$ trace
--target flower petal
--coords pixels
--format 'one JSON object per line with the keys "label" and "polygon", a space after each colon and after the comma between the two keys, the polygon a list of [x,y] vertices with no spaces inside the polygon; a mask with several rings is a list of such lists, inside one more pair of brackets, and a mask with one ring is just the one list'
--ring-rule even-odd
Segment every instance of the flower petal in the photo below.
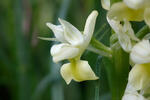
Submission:
{"label": "flower petal", "polygon": [[121,46],[126,52],[130,52],[132,48],[132,44],[130,38],[127,34],[123,33],[118,33],[118,39]]}
{"label": "flower petal", "polygon": [[150,63],[146,63],[148,64],[136,64],[132,69],[129,74],[129,84],[130,84],[137,90],[139,90],[144,89],[149,87],[150,81]]}
{"label": "flower petal", "polygon": [[146,23],[150,28],[150,8],[146,8],[144,14],[144,18]]}
{"label": "flower petal", "polygon": [[136,9],[142,8],[145,4],[145,1],[147,0],[123,0],[124,2],[129,8]]}
{"label": "flower petal", "polygon": [[108,12],[108,17],[111,19],[115,19],[121,21],[123,21],[125,19],[129,21],[142,21],[144,18],[143,14],[144,16],[144,9],[140,9],[136,10],[132,9],[127,6],[122,2],[118,2],[118,3],[113,4],[111,8]]}
{"label": "flower petal", "polygon": [[84,33],[83,31],[84,37],[84,44],[86,47],[89,43],[92,37],[94,31],[97,15],[98,17],[98,12],[94,10],[93,12],[92,10],[92,12],[88,17],[85,24]]}
{"label": "flower petal", "polygon": [[73,45],[79,45],[83,43],[83,37],[80,31],[71,24],[68,22],[62,19],[59,19],[59,20],[63,27],[65,32],[64,33],[65,39],[70,43]]}
{"label": "flower petal", "polygon": [[62,60],[69,59],[73,58],[78,55],[79,51],[79,49],[72,46],[68,44],[64,43],[56,45],[54,45],[52,46],[51,51],[51,55],[53,56],[53,60],[54,62],[58,62]]}
{"label": "flower petal", "polygon": [[[130,52],[132,48],[131,37],[128,35],[131,34],[132,37],[133,39],[134,37],[132,35],[133,34],[134,34],[134,33],[130,25],[128,22],[125,22],[125,25],[123,26],[119,23],[121,22],[113,19],[109,19],[109,17],[107,17],[107,20],[110,25],[117,35],[118,37],[119,42],[121,46],[126,52]],[[133,33],[130,33],[128,32],[133,32]]]}
{"label": "flower petal", "polygon": [[120,23],[120,21],[112,19],[110,19],[107,15],[107,20],[109,24],[115,32],[115,33],[119,33],[120,29],[122,29],[122,27]]}
{"label": "flower petal", "polygon": [[61,25],[54,25],[50,23],[46,23],[47,26],[53,31],[55,36],[58,40],[62,42],[66,42],[65,38],[64,37],[64,31]]}
{"label": "flower petal", "polygon": [[125,20],[124,21],[123,30],[132,40],[139,41],[139,40],[135,35],[133,30],[129,21]]}
{"label": "flower petal", "polygon": [[70,83],[73,78],[72,76],[71,65],[70,63],[66,63],[68,64],[64,64],[61,68],[60,72],[63,78],[66,82],[68,85]]}
{"label": "flower petal", "polygon": [[72,70],[73,78],[74,80],[79,82],[87,80],[97,80],[98,78],[92,70],[90,66],[87,61],[80,60],[78,61],[73,65],[72,66]]}
{"label": "flower petal", "polygon": [[132,92],[134,93],[125,93],[125,94],[122,99],[123,100],[148,100],[143,97],[145,96],[143,96],[137,92]]}
{"label": "flower petal", "polygon": [[142,40],[142,41],[136,44],[132,49],[131,54],[130,52],[130,57],[131,61],[135,63],[135,64],[139,64],[148,63],[150,62],[150,45],[149,40]]}
{"label": "flower petal", "polygon": [[102,7],[107,10],[111,9],[110,8],[110,0],[101,0]]}
{"label": "flower petal", "polygon": [[130,84],[128,83],[130,82],[128,82],[124,95],[122,99],[123,100],[146,100],[143,95],[143,92],[142,94],[138,93],[136,89]]}

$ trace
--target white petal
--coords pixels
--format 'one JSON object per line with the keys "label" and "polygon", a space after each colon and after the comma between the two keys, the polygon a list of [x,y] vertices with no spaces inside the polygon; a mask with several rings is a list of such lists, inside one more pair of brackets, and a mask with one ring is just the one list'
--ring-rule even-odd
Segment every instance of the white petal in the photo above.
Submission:
{"label": "white petal", "polygon": [[150,8],[146,8],[144,14],[144,18],[146,23],[150,28]]}
{"label": "white petal", "polygon": [[135,63],[135,64],[139,64],[148,63],[150,62],[150,45],[149,40],[142,40],[142,41],[136,44],[132,49],[131,54],[130,52],[130,57],[131,61]]}
{"label": "white petal", "polygon": [[128,82],[124,95],[122,99],[123,100],[146,100],[142,94],[144,93],[141,94],[137,92],[136,88],[131,85],[130,82]]}
{"label": "white petal", "polygon": [[72,70],[74,80],[79,82],[87,80],[97,80],[98,78],[92,70],[90,66],[87,61],[79,60],[81,61],[77,61],[73,69]]}
{"label": "white petal", "polygon": [[[126,52],[130,52],[132,48],[131,38],[128,34],[130,33],[127,33],[131,31],[132,32],[132,30],[131,26],[128,25],[131,25],[126,22],[124,26],[123,26],[119,23],[121,22],[113,19],[109,19],[107,16],[107,20],[110,25],[115,32],[118,36],[118,39],[121,46]],[[136,38],[132,36],[132,33],[131,34],[132,38]]]}
{"label": "white petal", "polygon": [[120,23],[121,22],[113,19],[110,19],[107,15],[107,20],[109,24],[115,32],[116,33],[117,33],[121,30],[119,29],[122,29],[122,27]]}
{"label": "white petal", "polygon": [[83,43],[83,37],[80,31],[71,24],[68,22],[62,19],[59,19],[59,20],[62,25],[64,29],[64,35],[66,40],[73,45],[79,45]]}
{"label": "white petal", "polygon": [[145,1],[147,0],[123,0],[127,6],[133,9],[137,9],[141,8],[145,5]]}
{"label": "white petal", "polygon": [[61,68],[60,72],[63,78],[66,82],[68,85],[70,83],[73,78],[72,76],[71,65],[69,62],[68,64],[64,64]]}
{"label": "white petal", "polygon": [[125,93],[125,94],[122,99],[123,100],[147,100],[144,98],[145,97],[139,94],[137,93],[139,92],[135,92],[131,93]]}
{"label": "white petal", "polygon": [[64,31],[61,25],[57,25],[57,26],[50,23],[46,23],[47,26],[53,31],[55,36],[58,40],[62,42],[66,42],[65,38],[64,37]]}
{"label": "white petal", "polygon": [[135,35],[133,30],[129,21],[125,20],[124,21],[123,30],[132,40],[139,41],[139,40]]}
{"label": "white petal", "polygon": [[110,0],[101,0],[102,7],[107,10],[111,9],[110,8]]}
{"label": "white petal", "polygon": [[78,82],[89,80],[97,80],[98,78],[92,70],[90,66],[87,61],[86,61],[78,60],[80,61],[76,61],[72,63],[64,64],[61,68],[61,74],[64,79],[68,85],[70,83],[72,79]]}
{"label": "white petal", "polygon": [[123,33],[118,33],[118,36],[119,42],[121,46],[126,52],[130,52],[132,48],[132,44],[130,38],[127,34]]}
{"label": "white petal", "polygon": [[131,93],[136,92],[136,88],[134,87],[130,84],[129,85],[129,81],[125,90],[125,93]]}
{"label": "white petal", "polygon": [[79,51],[79,49],[72,46],[68,44],[64,43],[56,45],[54,45],[52,46],[51,51],[51,55],[53,56],[53,60],[54,62],[58,62],[62,60],[69,59],[73,58],[78,55]]}
{"label": "white petal", "polygon": [[83,35],[84,33],[84,38],[85,42],[84,40],[84,45],[86,45],[86,47],[89,43],[92,37],[94,30],[96,22],[96,19],[98,15],[98,12],[96,11],[92,11],[92,12],[88,17],[86,21],[84,30]]}
{"label": "white petal", "polygon": [[129,84],[130,84],[137,90],[139,90],[149,88],[150,84],[149,86],[150,82],[150,63],[146,63],[148,64],[136,64],[132,69],[129,74],[129,77],[128,81],[129,79]]}

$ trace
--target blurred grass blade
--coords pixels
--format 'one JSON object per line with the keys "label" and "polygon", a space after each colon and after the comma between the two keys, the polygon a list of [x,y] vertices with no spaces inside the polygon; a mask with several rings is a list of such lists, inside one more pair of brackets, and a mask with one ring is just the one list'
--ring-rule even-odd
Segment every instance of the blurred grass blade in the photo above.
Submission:
{"label": "blurred grass blade", "polygon": [[51,75],[47,75],[38,85],[32,97],[33,100],[42,100],[42,95],[48,87],[49,86],[51,85],[54,80],[54,79]]}

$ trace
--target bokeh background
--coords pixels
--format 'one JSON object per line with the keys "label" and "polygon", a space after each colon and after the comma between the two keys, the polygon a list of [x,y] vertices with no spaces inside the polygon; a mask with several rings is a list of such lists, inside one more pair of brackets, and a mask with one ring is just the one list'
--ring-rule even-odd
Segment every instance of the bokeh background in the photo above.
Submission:
{"label": "bokeh background", "polygon": [[97,39],[107,45],[109,44],[110,28],[106,21],[106,10],[102,9],[100,0],[1,0],[0,3],[0,100],[98,100],[100,97],[100,100],[110,100],[110,93],[107,78],[106,72],[103,65],[102,61],[102,57],[88,51],[86,51],[82,57],[82,59],[88,60],[94,72],[98,75],[100,79],[96,81],[88,81],[79,83],[72,81],[71,84],[67,85],[60,75],[59,69],[64,62],[56,64],[52,62],[52,58],[49,51],[51,46],[54,42],[40,40],[37,38],[38,36],[45,37],[53,37],[52,31],[46,26],[45,22],[51,22],[55,24],[59,24],[58,19],[59,17],[64,19],[68,21],[82,31],[87,17],[93,9],[98,10],[99,14],[97,21],[95,30],[94,35]]}

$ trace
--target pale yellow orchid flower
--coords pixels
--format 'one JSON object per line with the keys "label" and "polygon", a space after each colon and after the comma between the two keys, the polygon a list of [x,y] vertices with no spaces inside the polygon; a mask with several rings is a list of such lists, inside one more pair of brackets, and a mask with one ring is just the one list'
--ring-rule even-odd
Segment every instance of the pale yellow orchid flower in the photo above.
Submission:
{"label": "pale yellow orchid flower", "polygon": [[149,87],[150,85],[150,63],[145,63],[147,64],[136,64],[132,69],[129,74],[129,83],[137,90],[141,90]]}
{"label": "pale yellow orchid flower", "polygon": [[128,83],[127,87],[125,91],[125,93],[122,99],[123,100],[150,100],[150,97],[145,97],[144,94],[150,94],[150,63],[145,63],[147,64],[136,64],[132,69],[129,74]]}
{"label": "pale yellow orchid flower", "polygon": [[150,44],[149,40],[142,40],[142,41],[136,44],[132,49],[131,54],[130,52],[130,57],[131,61],[135,64],[131,70],[129,74],[128,83],[128,85],[125,93],[123,98],[125,99],[122,100],[129,100],[127,99],[124,98],[136,98],[138,99],[132,99],[135,100],[149,100],[149,97],[147,97],[147,98],[142,95],[146,94],[150,94],[150,89],[149,91],[150,87]]}
{"label": "pale yellow orchid flower", "polygon": [[150,0],[123,0],[123,2],[119,2],[115,3],[111,6],[111,8],[108,12],[108,17],[111,19],[117,19],[115,20],[123,21],[125,19],[129,21],[141,21],[145,20],[146,24],[150,26]]}
{"label": "pale yellow orchid flower", "polygon": [[109,17],[107,17],[107,20],[110,25],[116,34],[117,34],[119,42],[121,46],[124,50],[124,51],[129,52],[130,52],[133,46],[132,41],[134,40],[135,41],[139,41],[139,40],[135,35],[133,30],[129,21],[125,20],[123,22],[125,23],[121,24],[120,21],[112,19],[109,19]]}
{"label": "pale yellow orchid flower", "polygon": [[138,43],[133,47],[131,52],[130,54],[130,58],[131,60],[135,65],[132,69],[129,75],[129,80],[130,84],[131,84],[138,90],[143,89],[149,86],[150,84],[150,44],[149,40],[142,40],[142,41]]}
{"label": "pale yellow orchid flower", "polygon": [[86,21],[85,27],[83,33],[73,26],[73,25],[66,21],[62,19],[59,19],[59,23],[60,21],[61,25],[54,25],[50,23],[47,23],[47,26],[53,31],[56,38],[52,40],[55,40],[61,42],[60,44],[54,45],[52,46],[51,50],[51,54],[53,57],[53,61],[56,62],[58,62],[67,59],[71,62],[63,65],[62,66],[60,71],[62,76],[68,85],[70,83],[72,79],[78,82],[84,81],[87,80],[97,80],[98,78],[92,70],[90,66],[87,61],[80,60],[80,58],[82,54],[88,46],[92,37],[94,31],[97,15],[98,17],[98,12],[96,11],[92,11],[92,12],[88,17]]}

